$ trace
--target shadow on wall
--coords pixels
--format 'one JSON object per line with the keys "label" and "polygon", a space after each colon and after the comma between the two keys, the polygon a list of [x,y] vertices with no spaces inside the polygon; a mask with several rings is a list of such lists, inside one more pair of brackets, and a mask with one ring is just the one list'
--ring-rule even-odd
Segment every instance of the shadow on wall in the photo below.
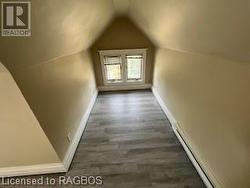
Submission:
{"label": "shadow on wall", "polygon": [[94,93],[96,92],[96,88],[93,68],[89,52],[86,51],[68,56],[46,63],[39,64],[23,70],[18,70],[14,72],[15,78],[29,104],[40,123],[44,131],[61,159],[63,159],[70,144],[67,138],[68,133],[73,138],[84,114]]}
{"label": "shadow on wall", "polygon": [[[26,166],[34,165],[42,167],[43,165],[45,166],[49,164],[59,165],[60,161],[55,151],[41,128],[39,123],[37,119],[34,115],[21,92],[10,73],[0,62],[0,122],[1,131],[0,132],[0,145],[1,149],[0,162],[0,176],[10,175],[13,173],[18,173],[17,169],[21,167]],[[37,148],[39,145],[39,150]]]}
{"label": "shadow on wall", "polygon": [[100,56],[99,58],[98,50],[103,50],[126,49],[147,48],[146,75],[146,83],[152,84],[153,72],[153,66],[155,50],[155,46],[145,34],[127,17],[116,17],[110,24],[107,28],[101,35],[94,43],[90,48],[92,60],[94,64],[94,68],[95,72],[97,86],[103,86],[102,72],[101,67]]}

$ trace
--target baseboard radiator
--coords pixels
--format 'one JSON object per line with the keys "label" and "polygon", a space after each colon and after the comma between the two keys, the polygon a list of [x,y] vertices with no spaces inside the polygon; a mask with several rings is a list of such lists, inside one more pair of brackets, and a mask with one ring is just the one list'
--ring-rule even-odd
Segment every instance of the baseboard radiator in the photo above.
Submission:
{"label": "baseboard radiator", "polygon": [[161,107],[163,111],[166,115],[168,119],[175,134],[182,145],[184,149],[190,160],[194,166],[207,188],[213,188],[215,187],[212,182],[208,176],[202,168],[195,156],[190,148],[182,135],[178,129],[176,125],[177,125],[177,122],[174,117],[169,110],[161,98],[157,91],[153,88],[152,87],[152,91],[157,100]]}

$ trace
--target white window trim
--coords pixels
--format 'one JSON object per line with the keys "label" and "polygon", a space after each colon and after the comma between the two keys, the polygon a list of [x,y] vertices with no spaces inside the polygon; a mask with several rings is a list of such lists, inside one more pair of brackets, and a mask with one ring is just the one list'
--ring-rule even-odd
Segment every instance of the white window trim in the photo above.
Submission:
{"label": "white window trim", "polygon": [[[136,85],[140,85],[145,84],[145,80],[146,62],[146,55],[147,49],[145,48],[141,49],[132,49],[106,50],[99,50],[100,58],[101,65],[102,71],[103,82],[104,86],[114,86],[121,85],[125,86]],[[127,81],[124,75],[126,75],[126,67],[121,69],[123,70],[122,75],[123,82],[117,82],[111,83],[106,80],[106,74],[104,66],[104,56],[121,55],[122,59],[122,66],[124,66],[125,58],[126,55],[136,55],[138,54],[142,54],[143,58],[142,76],[142,80],[138,81]]]}

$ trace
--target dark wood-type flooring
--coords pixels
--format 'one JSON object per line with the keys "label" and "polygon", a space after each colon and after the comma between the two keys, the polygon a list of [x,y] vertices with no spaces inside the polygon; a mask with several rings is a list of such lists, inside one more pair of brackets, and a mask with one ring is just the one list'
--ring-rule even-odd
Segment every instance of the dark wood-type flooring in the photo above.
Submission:
{"label": "dark wood-type flooring", "polygon": [[48,176],[57,178],[60,175],[73,176],[98,175],[102,176],[104,185],[95,187],[116,188],[201,188],[205,187],[195,169],[185,153],[182,147],[170,126],[169,122],[156,100],[151,91],[147,90],[135,91],[111,92],[100,93],[94,106],[88,121],[86,129],[82,137],[76,153],[69,171],[65,174],[54,174]]}

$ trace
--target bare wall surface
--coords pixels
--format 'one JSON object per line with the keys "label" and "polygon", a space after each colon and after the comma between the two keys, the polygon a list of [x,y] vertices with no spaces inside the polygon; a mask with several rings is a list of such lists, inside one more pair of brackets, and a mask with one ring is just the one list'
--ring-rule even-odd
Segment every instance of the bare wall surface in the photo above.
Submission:
{"label": "bare wall surface", "polygon": [[114,11],[112,0],[36,0],[31,0],[32,8],[31,24],[32,36],[30,37],[0,37],[0,58],[3,64],[11,71],[15,68],[23,68],[31,65],[50,60],[57,57],[69,55],[87,49],[100,34],[113,17]]}
{"label": "bare wall surface", "polygon": [[205,53],[238,61],[249,62],[250,60],[250,26],[249,22],[250,12],[250,0],[244,0],[180,0],[132,0],[130,3],[129,15],[133,20],[150,38],[159,47],[192,52]]}
{"label": "bare wall surface", "polygon": [[69,145],[67,138],[69,132],[73,138],[76,130],[80,125],[81,120],[96,89],[94,74],[89,52],[85,51],[80,53],[75,54],[45,63],[32,66],[28,68],[14,71],[15,78],[28,102],[46,134],[61,159],[62,160]]}
{"label": "bare wall surface", "polygon": [[107,28],[95,42],[91,48],[91,52],[94,64],[97,84],[99,86],[103,86],[103,80],[102,75],[101,64],[99,55],[98,50],[104,50],[125,49],[148,48],[147,52],[146,73],[146,83],[152,83],[152,79],[154,51],[154,46],[150,40],[138,29],[130,19],[123,17],[117,17]]}
{"label": "bare wall surface", "polygon": [[[103,86],[99,58],[96,50],[105,49],[140,48],[149,47],[146,83],[152,83],[152,73],[154,86],[180,124],[180,128],[205,170],[214,177],[214,181],[226,188],[240,187],[244,188],[250,186],[249,179],[249,134],[249,111],[250,101],[249,97],[250,27],[249,21],[250,11],[250,1],[244,0],[199,1],[191,0],[143,0],[123,1],[99,0],[32,0],[32,37],[27,38],[13,37],[0,37],[0,58],[13,74],[17,82],[45,132],[62,160],[69,145],[66,137],[69,132],[73,136],[88,103],[96,87],[90,55],[88,51],[76,53],[89,48],[95,42],[91,49],[91,55],[94,61],[97,86]],[[153,72],[154,47],[150,40],[160,48],[167,48],[176,49],[182,52],[178,52],[164,49],[157,49],[155,68]],[[113,19],[115,10],[121,15],[129,14],[133,22],[126,18],[117,18],[108,26],[109,22]],[[8,138],[14,131],[20,129],[16,128],[1,136],[0,139]],[[183,52],[189,52],[205,53],[213,56],[193,54]],[[28,139],[36,132],[29,128]],[[34,156],[35,163],[40,160],[38,156]],[[18,144],[18,140],[11,140],[12,144]],[[134,22],[144,32],[142,32],[132,23]],[[100,36],[106,25],[108,29]],[[26,135],[24,127],[20,132]],[[52,158],[45,156],[46,160]],[[149,39],[143,33],[148,35]]]}
{"label": "bare wall surface", "polygon": [[[66,137],[69,132],[73,138],[76,129],[80,124],[80,120],[83,116],[90,99],[93,93],[96,88],[93,70],[89,56],[89,52],[85,51],[96,39],[107,25],[113,19],[114,13],[113,0],[31,0],[32,8],[31,22],[32,37],[0,37],[0,58],[4,65],[9,68],[26,99],[40,123],[42,127],[59,156],[62,160],[69,145]],[[17,140],[12,141],[17,143]]]}
{"label": "bare wall surface", "polygon": [[250,170],[250,142],[249,138],[250,132],[250,118],[249,114],[250,110],[250,90],[249,86],[250,76],[250,63],[239,63],[211,56],[186,53],[163,49],[157,49],[156,54],[154,80],[154,86],[176,119],[179,123],[179,127],[185,138],[189,143],[195,155],[204,168],[217,184],[217,187],[232,188],[238,187],[245,188],[250,187],[250,182],[249,178]]}
{"label": "bare wall surface", "polygon": [[45,164],[54,163],[59,163],[60,161],[54,149],[46,136],[40,126],[39,123],[24,98],[22,94],[11,75],[0,63],[0,130],[0,146],[1,150],[0,159],[0,168],[7,167],[11,167],[24,166]]}
{"label": "bare wall surface", "polygon": [[[249,117],[250,107],[250,92],[249,88],[250,74],[250,26],[249,22],[250,10],[250,1],[245,0],[233,1],[235,0],[208,1],[182,0],[178,1],[172,0],[132,0],[129,7],[129,15],[136,25],[142,29],[154,43],[158,47],[155,60],[153,84],[177,120],[185,138],[189,141],[193,151],[202,163],[205,170],[215,176],[214,181],[227,188],[250,186],[249,177],[250,172],[249,167],[250,162],[249,139],[250,132],[249,127],[250,121]],[[177,51],[166,50],[172,49]]]}

